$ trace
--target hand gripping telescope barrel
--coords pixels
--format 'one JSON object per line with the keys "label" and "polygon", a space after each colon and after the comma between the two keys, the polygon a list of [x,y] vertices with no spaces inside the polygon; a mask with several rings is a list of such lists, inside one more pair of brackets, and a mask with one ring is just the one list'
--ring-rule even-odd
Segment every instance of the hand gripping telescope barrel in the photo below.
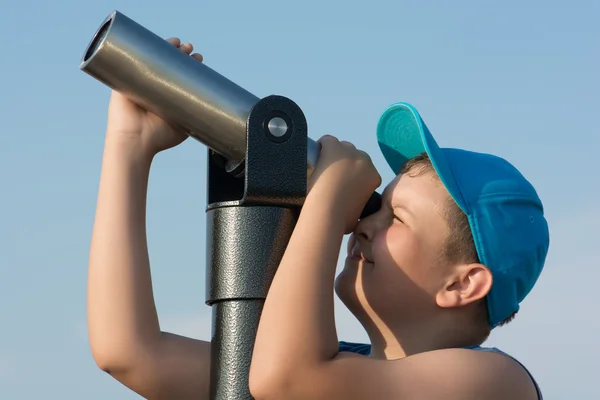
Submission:
{"label": "hand gripping telescope barrel", "polygon": [[[306,195],[307,179],[318,161],[320,145],[307,136],[307,124],[301,109],[288,98],[273,95],[261,99],[186,54],[118,11],[113,11],[103,22],[86,49],[80,67],[86,73],[187,133],[191,137],[207,146],[208,157],[207,180],[207,254],[206,303],[212,306],[213,320],[211,347],[211,399],[251,399],[248,387],[248,374],[255,336],[264,299],[294,227]],[[365,207],[361,218],[380,209],[380,195],[375,192]]]}
{"label": "hand gripping telescope barrel", "polygon": [[[163,39],[118,11],[113,11],[100,26],[86,50],[80,65],[81,70],[177,127],[183,128],[187,134],[225,158],[229,172],[240,174],[246,154],[247,134],[247,123],[250,112],[260,99],[210,68],[186,55]],[[320,144],[307,137],[307,179],[319,158]],[[289,128],[285,119],[280,116],[275,116],[266,122],[269,130],[274,136],[284,136]],[[380,196],[375,192],[365,207],[363,217],[377,210],[380,205]]]}

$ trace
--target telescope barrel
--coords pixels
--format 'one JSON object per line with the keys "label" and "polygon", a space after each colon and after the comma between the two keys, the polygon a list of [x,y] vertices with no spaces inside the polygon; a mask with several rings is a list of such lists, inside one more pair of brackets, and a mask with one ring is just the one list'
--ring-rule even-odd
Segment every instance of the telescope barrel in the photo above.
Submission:
{"label": "telescope barrel", "polygon": [[[245,158],[247,135],[247,119],[250,111],[259,98],[200,62],[185,54],[160,37],[118,11],[113,11],[105,20],[96,32],[86,50],[80,65],[81,70],[175,126],[183,128],[189,136],[204,144],[233,163],[241,162]],[[318,159],[320,147],[315,141],[308,139],[307,169],[312,171]]]}

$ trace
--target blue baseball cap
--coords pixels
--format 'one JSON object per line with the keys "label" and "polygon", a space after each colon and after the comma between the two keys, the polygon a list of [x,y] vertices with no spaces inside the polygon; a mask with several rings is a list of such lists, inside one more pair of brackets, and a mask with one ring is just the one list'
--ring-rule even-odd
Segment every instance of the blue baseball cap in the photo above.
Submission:
{"label": "blue baseball cap", "polygon": [[515,167],[505,160],[493,155],[457,149],[439,147],[418,112],[412,105],[400,102],[391,105],[381,115],[377,128],[377,139],[384,157],[395,174],[410,159],[419,154],[426,152],[442,182],[451,196],[468,218],[480,263],[489,268],[493,277],[493,283],[487,298],[490,326],[494,328],[519,309],[519,305],[533,287],[542,272],[549,246],[549,231],[542,204],[534,188]]}

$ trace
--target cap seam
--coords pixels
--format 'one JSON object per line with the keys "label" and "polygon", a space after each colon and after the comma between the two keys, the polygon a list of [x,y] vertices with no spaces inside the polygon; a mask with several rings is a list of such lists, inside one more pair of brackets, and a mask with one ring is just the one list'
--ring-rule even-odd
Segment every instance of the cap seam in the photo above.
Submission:
{"label": "cap seam", "polygon": [[471,227],[473,237],[475,241],[477,250],[479,254],[480,262],[490,268],[487,264],[488,259],[487,258],[487,253],[483,247],[481,240],[481,235],[478,224],[478,218],[475,211],[474,211],[469,214],[469,220]]}
{"label": "cap seam", "polygon": [[521,199],[533,200],[534,202],[538,203],[537,199],[530,195],[525,194],[517,192],[493,192],[495,193],[481,194],[477,197],[482,198],[491,198],[499,196],[510,196],[514,198],[515,197]]}

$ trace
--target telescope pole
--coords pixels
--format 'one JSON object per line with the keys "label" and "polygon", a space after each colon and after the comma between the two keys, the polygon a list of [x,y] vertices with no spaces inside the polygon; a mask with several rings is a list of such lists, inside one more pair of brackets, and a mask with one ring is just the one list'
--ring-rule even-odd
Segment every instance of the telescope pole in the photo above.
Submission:
{"label": "telescope pole", "polygon": [[297,221],[306,194],[307,180],[307,123],[301,110],[294,102],[282,96],[269,96],[259,101],[251,110],[247,125],[247,145],[243,179],[235,178],[226,168],[227,161],[212,150],[208,149],[207,234],[206,303],[212,307],[211,373],[210,400],[233,400],[252,399],[248,383],[250,366],[256,333],[266,295]]}

